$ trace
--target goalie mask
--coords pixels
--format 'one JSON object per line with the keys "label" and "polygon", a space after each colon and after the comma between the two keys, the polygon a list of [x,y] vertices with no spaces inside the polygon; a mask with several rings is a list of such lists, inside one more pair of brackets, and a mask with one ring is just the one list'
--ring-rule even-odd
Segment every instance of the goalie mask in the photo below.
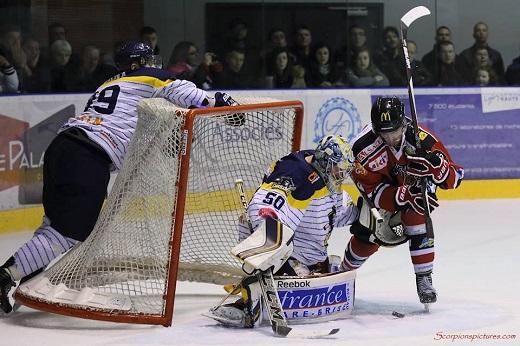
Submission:
{"label": "goalie mask", "polygon": [[348,176],[354,167],[354,157],[350,146],[346,140],[340,135],[328,135],[321,139],[315,151],[314,155],[313,166],[317,169],[321,176],[325,181],[330,190],[337,190],[346,177]]}
{"label": "goalie mask", "polygon": [[137,41],[128,41],[120,45],[116,51],[114,59],[118,69],[122,71],[126,71],[142,67],[162,68],[162,61],[160,55],[154,55],[152,47],[146,43]]}

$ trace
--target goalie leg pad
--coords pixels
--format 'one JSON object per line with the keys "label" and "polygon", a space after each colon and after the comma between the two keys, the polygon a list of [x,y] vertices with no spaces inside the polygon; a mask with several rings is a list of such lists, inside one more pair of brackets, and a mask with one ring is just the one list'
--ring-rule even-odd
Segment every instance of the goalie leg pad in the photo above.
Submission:
{"label": "goalie leg pad", "polygon": [[272,268],[273,272],[277,272],[287,260],[293,252],[293,243],[294,231],[273,218],[266,218],[250,236],[231,249],[231,254],[239,259],[243,262],[242,268],[246,274],[251,275],[258,270],[261,271],[266,271]]}

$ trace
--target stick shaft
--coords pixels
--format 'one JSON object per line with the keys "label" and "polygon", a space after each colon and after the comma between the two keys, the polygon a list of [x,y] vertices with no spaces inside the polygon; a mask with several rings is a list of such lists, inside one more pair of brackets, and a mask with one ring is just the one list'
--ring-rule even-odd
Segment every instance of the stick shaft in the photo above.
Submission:
{"label": "stick shaft", "polygon": [[[407,23],[403,22],[404,17],[409,13],[407,13],[401,20],[401,33],[403,54],[405,60],[407,79],[408,94],[409,98],[411,117],[412,115],[412,124],[414,129],[415,143],[417,151],[421,151],[421,141],[419,135],[419,129],[416,109],[414,89],[412,68],[407,45],[407,35],[408,27],[413,21]],[[427,233],[431,236],[433,236],[433,225],[430,213],[430,207],[427,196],[427,186],[428,182],[427,178],[423,178],[420,185],[424,203],[425,205],[425,222]]]}

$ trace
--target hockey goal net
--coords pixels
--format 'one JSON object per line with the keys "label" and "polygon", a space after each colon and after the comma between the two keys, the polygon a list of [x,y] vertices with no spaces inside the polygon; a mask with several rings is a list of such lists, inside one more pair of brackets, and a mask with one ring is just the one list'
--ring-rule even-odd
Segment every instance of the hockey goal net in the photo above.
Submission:
{"label": "hockey goal net", "polygon": [[170,325],[172,319],[176,280],[188,280],[223,284],[237,281],[242,275],[239,262],[229,256],[229,251],[238,241],[238,217],[242,208],[234,187],[235,179],[242,179],[250,195],[261,182],[263,174],[272,162],[290,151],[299,149],[302,128],[303,108],[301,102],[254,98],[236,98],[241,106],[189,110],[177,107],[164,99],[149,99],[141,102],[138,108],[139,118],[134,137],[123,165],[92,233],[86,241],[76,246],[46,271],[18,287],[15,296],[19,303],[41,310],[79,317],[120,322]]}

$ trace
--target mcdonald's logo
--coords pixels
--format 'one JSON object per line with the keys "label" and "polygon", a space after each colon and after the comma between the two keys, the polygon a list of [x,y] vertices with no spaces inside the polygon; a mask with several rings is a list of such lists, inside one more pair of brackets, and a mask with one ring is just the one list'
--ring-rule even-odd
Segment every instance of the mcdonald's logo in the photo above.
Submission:
{"label": "mcdonald's logo", "polygon": [[389,111],[385,112],[382,112],[381,115],[381,121],[390,121],[391,119]]}

